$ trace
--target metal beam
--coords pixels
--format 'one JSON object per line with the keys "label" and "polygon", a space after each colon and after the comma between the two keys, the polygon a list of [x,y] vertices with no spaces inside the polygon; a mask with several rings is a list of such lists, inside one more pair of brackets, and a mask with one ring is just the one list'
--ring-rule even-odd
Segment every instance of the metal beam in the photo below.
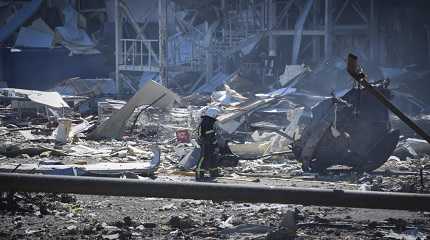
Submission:
{"label": "metal beam", "polygon": [[430,211],[430,194],[425,194],[376,192],[303,188],[282,187],[255,185],[183,182],[160,182],[144,180],[136,180],[108,178],[41,175],[7,173],[0,173],[0,192],[32,192],[65,193],[96,195],[143,197],[171,198],[205,200],[260,203],[295,204],[342,207],[381,209],[391,209],[421,211]]}
{"label": "metal beam", "polygon": [[332,48],[333,32],[333,25],[332,6],[332,1],[330,0],[325,0],[325,9],[324,24],[325,28],[324,45],[324,56],[327,60],[330,56],[331,58],[333,46]]}
{"label": "metal beam", "polygon": [[[313,36],[312,39],[312,58],[314,62],[316,62],[320,60],[321,54],[321,50],[320,52],[321,46],[320,41],[321,41],[320,37],[316,36]],[[319,24],[318,21],[319,21],[320,13],[320,7],[321,5],[319,1],[318,1],[314,4],[313,8],[312,25],[314,28],[317,28]]]}
{"label": "metal beam", "polygon": [[[323,36],[325,35],[325,31],[323,30],[303,30],[302,33],[302,35],[307,36]],[[296,32],[295,30],[273,30],[272,33],[273,35],[277,35],[279,36],[284,35],[289,36],[293,36],[297,33]]]}
{"label": "metal beam", "polygon": [[378,29],[378,19],[376,15],[375,2],[374,0],[370,0],[370,20],[369,25],[370,51],[370,59],[376,63],[379,62],[379,53],[378,55],[379,50]]}
{"label": "metal beam", "polygon": [[336,24],[337,23],[339,19],[342,15],[344,11],[348,5],[350,1],[351,0],[346,0],[343,4],[341,8],[334,19],[334,23]]}
{"label": "metal beam", "polygon": [[375,98],[386,107],[402,121],[412,129],[418,135],[428,142],[430,145],[430,135],[428,134],[416,124],[407,116],[402,112],[394,105],[379,91],[375,88],[368,82],[367,75],[363,72],[361,67],[358,64],[358,57],[352,54],[349,54],[348,57],[347,71],[353,78],[356,81],[364,88],[370,92]]}
{"label": "metal beam", "polygon": [[168,83],[167,74],[167,0],[159,0],[158,2],[159,14],[159,58],[160,76],[160,80],[161,84],[167,87]]}
{"label": "metal beam", "polygon": [[313,4],[314,4],[314,0],[307,0],[303,9],[295,25],[295,29],[296,33],[294,36],[293,42],[292,57],[292,64],[297,64],[301,46],[303,29],[305,23]]}
{"label": "metal beam", "polygon": [[277,51],[276,46],[276,38],[274,38],[272,30],[276,24],[276,20],[277,6],[276,2],[273,1],[275,0],[269,0],[268,5],[269,3],[268,9],[269,7],[269,40],[268,42],[269,56],[275,56]]}
{"label": "metal beam", "polygon": [[282,10],[279,17],[276,21],[277,22],[276,27],[273,28],[278,28],[279,26],[287,15],[288,15],[288,12],[292,6],[295,1],[296,0],[290,0],[290,1],[286,3],[286,5]]}
{"label": "metal beam", "polygon": [[120,72],[119,65],[120,65],[119,60],[120,46],[121,26],[122,26],[120,13],[119,10],[119,0],[115,0],[114,3],[114,7],[115,27],[115,83],[117,94],[120,94],[120,87],[119,70]]}

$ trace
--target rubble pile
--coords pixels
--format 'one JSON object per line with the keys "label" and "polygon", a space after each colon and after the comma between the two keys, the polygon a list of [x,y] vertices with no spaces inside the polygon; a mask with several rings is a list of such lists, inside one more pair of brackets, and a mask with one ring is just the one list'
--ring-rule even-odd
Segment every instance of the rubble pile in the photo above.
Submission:
{"label": "rubble pile", "polygon": [[[310,109],[309,103],[315,100],[314,96],[290,85],[298,79],[303,79],[305,73],[301,72],[285,83],[285,87],[265,93],[244,96],[228,85],[204,98],[197,95],[182,97],[152,80],[148,81],[127,101],[96,97],[74,98],[58,92],[33,91],[17,89],[1,89],[2,99],[0,135],[0,172],[9,172],[54,175],[104,177],[171,182],[193,182],[201,150],[198,137],[198,126],[203,112],[210,107],[216,107],[221,112],[217,118],[217,157],[225,175],[209,181],[221,184],[230,183],[392,192],[429,193],[429,144],[414,134],[403,132],[404,128],[392,121],[388,111],[362,88],[356,87],[344,94],[318,98],[317,105]],[[45,194],[3,193],[0,204],[1,217],[4,221],[0,235],[9,238],[35,238],[44,235],[98,239],[293,239],[317,239],[321,233],[330,238],[343,238],[347,237],[399,239],[411,237],[426,238],[430,231],[428,213],[378,212],[373,213],[349,208],[332,208],[259,204],[143,198],[123,198]],[[82,108],[75,103],[92,98],[95,102],[96,109]],[[386,82],[372,84],[389,98],[391,93]],[[373,220],[359,219],[361,212],[378,217]],[[33,223],[34,217],[46,219],[41,223]],[[61,226],[55,229],[48,225],[55,221]]]}

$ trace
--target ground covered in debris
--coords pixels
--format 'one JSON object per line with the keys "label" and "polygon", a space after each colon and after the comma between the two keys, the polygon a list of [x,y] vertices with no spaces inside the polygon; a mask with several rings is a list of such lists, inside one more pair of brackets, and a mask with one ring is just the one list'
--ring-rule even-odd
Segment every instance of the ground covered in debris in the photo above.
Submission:
{"label": "ground covered in debris", "polygon": [[[45,239],[53,237],[61,239],[288,239],[293,231],[296,239],[426,239],[430,233],[430,213],[401,211],[306,206],[296,205],[256,204],[188,200],[70,195],[38,194],[15,193],[12,198],[6,194],[2,196],[0,207],[1,226],[0,239]],[[332,169],[324,175],[302,173],[301,164],[292,158],[272,156],[250,161],[240,161],[237,167],[228,167],[224,169],[225,176],[215,180],[220,184],[226,183],[257,184],[298,187],[363,190],[368,191],[426,192],[430,190],[427,176],[422,182],[418,174],[396,176],[397,171],[410,172],[417,171],[416,161],[409,159],[403,161],[393,155],[381,169],[379,174],[352,173],[344,169]],[[122,141],[87,141],[82,139],[75,143],[61,146],[35,141],[31,143],[46,148],[37,155],[31,152],[12,157],[4,157],[1,163],[33,163],[42,160],[54,159],[67,163],[123,162],[146,161],[151,158],[147,140],[137,137]],[[173,144],[170,139],[174,132],[166,130],[165,134],[158,139],[161,152],[161,164],[153,178],[143,177],[155,181],[194,181],[193,172],[178,170],[177,145],[182,146],[187,144]],[[16,132],[7,132],[4,128],[4,138],[24,146],[31,144]],[[81,152],[71,151],[78,146],[86,146],[85,150],[98,151],[89,157]]]}
{"label": "ground covered in debris", "polygon": [[[375,111],[381,114],[374,124],[372,111],[368,111],[374,104],[361,104],[363,99],[370,100],[359,87],[345,93],[350,99],[339,97],[318,97],[308,94],[297,94],[285,88],[247,98],[225,84],[224,90],[214,92],[210,97],[211,106],[217,106],[220,110],[217,123],[219,157],[225,175],[214,180],[218,184],[232,183],[239,184],[391,192],[429,193],[430,145],[412,133],[383,107]],[[61,95],[38,91],[7,89],[7,96],[14,96],[2,109],[0,132],[0,172],[126,178],[168,182],[195,182],[193,170],[200,150],[196,130],[201,116],[207,108],[201,97],[186,99],[188,104],[180,103],[180,97],[154,81],[149,81],[126,102],[104,98],[97,100],[90,114],[79,108],[95,99],[75,100],[75,108],[56,107],[66,105]],[[67,239],[320,239],[427,239],[430,233],[430,212],[420,212],[267,204],[258,204],[168,199],[15,193],[1,194],[0,211],[0,239],[45,239],[53,237]],[[361,132],[357,125],[381,135],[387,135],[387,124],[401,130],[402,137],[395,135],[389,146],[385,148]],[[304,158],[306,154],[322,164],[317,168],[304,169]],[[318,121],[318,112],[309,107],[316,103],[321,104],[324,121]],[[413,116],[425,124],[430,118],[425,113]],[[375,151],[377,159],[367,153]],[[352,116],[355,124],[347,124]],[[322,135],[312,135],[315,129]],[[353,97],[358,91],[360,98]],[[302,139],[301,149],[297,147]],[[359,118],[369,113],[369,117]]]}
{"label": "ground covered in debris", "polygon": [[[430,214],[426,212],[417,212],[305,206],[297,205],[258,204],[188,200],[173,200],[165,199],[44,194],[4,193],[0,205],[1,224],[0,239],[45,239],[53,237],[64,239],[289,239],[292,234],[297,239],[426,239],[430,232]],[[32,124],[30,129],[14,126],[5,126],[1,129],[3,137],[2,146],[3,157],[1,163],[15,166],[45,162],[59,161],[65,164],[87,165],[101,162],[120,163],[147,162],[154,156],[149,147],[157,144],[161,152],[160,164],[151,177],[139,177],[156,181],[194,181],[193,171],[178,169],[183,150],[192,147],[192,143],[178,143],[175,137],[176,129],[189,128],[193,124],[180,118],[188,118],[189,114],[186,109],[172,109],[167,113],[152,112],[150,117],[159,122],[149,121],[145,115],[138,125],[135,135],[126,134],[123,141],[111,140],[89,140],[83,135],[73,138],[69,144],[56,144],[45,136],[42,129],[46,129],[46,124],[39,127]],[[430,188],[427,175],[419,176],[419,169],[427,171],[429,167],[425,155],[420,155],[421,162],[411,158],[410,151],[398,149],[398,156],[393,156],[375,173],[356,173],[342,167],[330,169],[325,174],[309,174],[302,171],[301,164],[290,154],[263,157],[252,160],[240,160],[237,166],[224,168],[224,176],[216,180],[217,184],[232,183],[337,189],[346,189],[367,191],[428,192]],[[18,172],[23,169],[19,167],[13,170]],[[76,119],[77,124],[84,121]]]}
{"label": "ground covered in debris", "polygon": [[[287,239],[292,230],[296,235],[297,239],[426,239],[430,231],[430,214],[404,211],[370,210],[364,209],[317,207],[293,205],[259,204],[243,204],[228,202],[219,203],[210,201],[153,199],[145,198],[86,196],[41,194],[15,194],[12,207],[4,198],[1,203],[1,218],[2,226],[0,234],[2,239],[45,239],[53,237],[64,239]],[[313,187],[357,187],[349,183],[340,183],[314,182]],[[283,185],[283,181],[270,180],[266,183]],[[160,177],[167,181],[176,181],[181,179]],[[232,180],[219,179],[219,182],[231,182]],[[300,186],[302,182],[297,180],[295,185]]]}

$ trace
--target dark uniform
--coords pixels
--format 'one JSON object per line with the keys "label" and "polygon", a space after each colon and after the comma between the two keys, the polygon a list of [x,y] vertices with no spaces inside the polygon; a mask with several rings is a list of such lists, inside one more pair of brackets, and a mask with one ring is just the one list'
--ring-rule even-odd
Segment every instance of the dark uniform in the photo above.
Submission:
{"label": "dark uniform", "polygon": [[196,174],[196,178],[200,178],[204,176],[204,171],[208,170],[211,176],[215,177],[219,175],[218,162],[215,152],[217,144],[216,134],[214,126],[216,119],[208,116],[202,116],[202,120],[199,127],[199,139],[201,147],[201,156],[197,164]]}

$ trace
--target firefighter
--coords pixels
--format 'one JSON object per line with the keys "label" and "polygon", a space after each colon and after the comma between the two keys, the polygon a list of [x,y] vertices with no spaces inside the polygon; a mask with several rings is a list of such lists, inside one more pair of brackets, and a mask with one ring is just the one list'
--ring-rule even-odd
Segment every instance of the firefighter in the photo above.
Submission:
{"label": "firefighter", "polygon": [[219,112],[218,108],[214,107],[208,107],[204,112],[201,118],[201,122],[199,126],[199,142],[201,146],[201,156],[197,164],[196,173],[196,181],[204,178],[205,171],[209,171],[210,177],[217,177],[221,176],[218,166],[218,161],[216,153],[217,145],[217,139],[215,127],[216,118]]}

